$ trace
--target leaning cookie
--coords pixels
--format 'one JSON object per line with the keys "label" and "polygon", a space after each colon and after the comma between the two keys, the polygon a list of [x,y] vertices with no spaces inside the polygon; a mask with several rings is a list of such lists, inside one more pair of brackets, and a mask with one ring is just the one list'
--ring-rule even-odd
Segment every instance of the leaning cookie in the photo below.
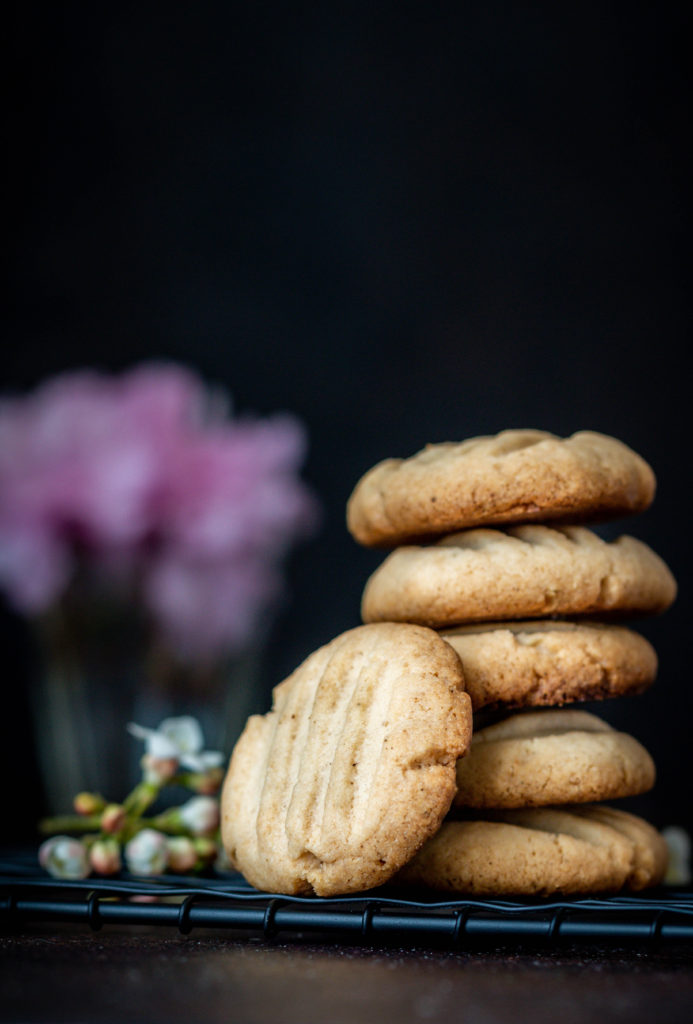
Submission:
{"label": "leaning cookie", "polygon": [[481,525],[561,520],[575,522],[597,521],[642,511],[654,500],[655,478],[650,466],[625,444],[609,436],[585,430],[564,439],[540,430],[507,430],[495,436],[477,437],[463,442],[430,445],[409,459],[386,459],[367,472],[354,489],[347,506],[347,526],[357,541],[368,546],[390,546]]}
{"label": "leaning cookie", "polygon": [[655,779],[655,766],[649,754],[641,744],[630,735],[617,731],[592,713],[572,709],[549,709],[513,715],[474,732],[470,754],[457,766],[458,791],[453,802],[459,807],[490,808],[515,808],[601,801],[640,794],[653,787]]}
{"label": "leaning cookie", "polygon": [[657,656],[651,644],[641,635],[624,627],[593,622],[574,622],[549,620],[501,622],[459,627],[441,632],[441,636],[455,649],[462,661],[466,686],[475,711],[488,707],[509,708],[551,706],[638,694],[652,684],[657,674]]}
{"label": "leaning cookie", "polygon": [[439,831],[397,875],[394,881],[479,897],[582,895],[617,892],[622,889],[638,890],[658,884],[662,879],[666,864],[666,852],[663,841],[654,828],[641,819],[627,813],[587,807],[575,813],[572,808],[551,808],[496,812],[490,820],[446,821]]}
{"label": "leaning cookie", "polygon": [[584,527],[549,528],[538,524],[505,529],[473,529],[446,536],[431,546],[403,546],[391,552],[367,582],[362,599],[363,621],[408,621],[439,628],[476,622],[564,616],[647,615],[665,611],[676,597],[676,583],[668,567],[652,549],[634,537],[622,536],[609,543]]}
{"label": "leaning cookie", "polygon": [[253,886],[270,891],[326,896],[368,889],[388,880],[438,828],[451,803],[456,787],[456,763],[468,748],[471,737],[471,709],[458,656],[434,631],[410,625],[384,624],[351,629],[311,655],[288,679],[275,688],[273,709],[265,716],[252,716],[234,750],[222,793],[222,842],[231,861]]}

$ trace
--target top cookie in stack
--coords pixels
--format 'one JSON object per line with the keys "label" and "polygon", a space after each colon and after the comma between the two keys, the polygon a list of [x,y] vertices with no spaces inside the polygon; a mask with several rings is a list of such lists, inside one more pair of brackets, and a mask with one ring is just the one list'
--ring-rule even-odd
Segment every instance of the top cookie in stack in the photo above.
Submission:
{"label": "top cookie in stack", "polygon": [[655,492],[655,474],[646,462],[620,441],[595,432],[581,431],[564,440],[540,430],[506,430],[494,436],[472,438],[460,443],[431,444],[410,459],[386,459],[367,472],[354,489],[347,506],[347,526],[356,540],[366,546],[385,547],[423,540],[471,527],[532,522],[596,522],[642,511],[651,505]]}

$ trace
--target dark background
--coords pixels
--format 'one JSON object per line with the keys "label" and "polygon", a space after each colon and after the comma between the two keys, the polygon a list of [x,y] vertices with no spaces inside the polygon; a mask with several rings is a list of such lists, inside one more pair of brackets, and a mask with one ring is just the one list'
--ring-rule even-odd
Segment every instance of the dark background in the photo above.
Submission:
{"label": "dark background", "polygon": [[[36,3],[11,6],[7,61],[7,302],[3,304],[4,388],[23,391],[54,371],[87,365],[117,370],[149,357],[180,360],[231,390],[238,411],[293,411],[305,422],[311,439],[306,475],[324,503],[321,535],[298,551],[290,565],[291,600],[275,628],[259,702],[264,709],[267,691],[315,647],[356,622],[364,579],[383,556],[358,548],[344,528],[344,504],[358,476],[381,457],[411,454],[425,444],[527,425],[565,434],[587,427],[618,436],[646,457],[655,468],[660,486],[654,508],[623,527],[655,547],[681,582],[679,600],[664,617],[638,624],[659,650],[661,675],[650,693],[601,706],[605,718],[639,737],[657,759],[660,780],[654,793],[628,804],[660,825],[693,822],[689,711],[690,569],[688,505],[690,388],[686,357],[689,323],[690,224],[689,17],[682,5],[513,3],[169,4],[156,7],[125,2],[113,6]],[[32,762],[26,691],[32,645],[22,623],[4,611],[6,814],[14,834],[30,834],[42,798]]]}

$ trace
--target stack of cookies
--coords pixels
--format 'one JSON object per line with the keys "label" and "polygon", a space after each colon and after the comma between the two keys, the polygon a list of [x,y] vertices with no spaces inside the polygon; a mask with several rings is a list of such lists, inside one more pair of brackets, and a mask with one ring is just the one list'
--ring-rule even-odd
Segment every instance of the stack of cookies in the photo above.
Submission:
{"label": "stack of cookies", "polygon": [[400,874],[399,879],[475,895],[576,893],[644,887],[660,882],[665,866],[664,846],[655,829],[639,818],[601,802],[643,793],[654,785],[655,764],[639,742],[583,710],[555,709],[563,704],[639,693],[655,679],[657,655],[642,636],[613,621],[663,612],[675,598],[676,584],[664,562],[646,545],[626,535],[607,543],[582,524],[641,512],[654,498],[655,480],[649,465],[616,439],[585,431],[563,440],[541,431],[522,430],[455,444],[432,445],[409,460],[386,460],[365,475],[348,501],[348,525],[355,538],[366,545],[395,547],[366,584],[362,606],[363,620],[410,622],[434,628],[459,653],[475,716],[471,753],[458,763],[454,814]]}
{"label": "stack of cookies", "polygon": [[364,625],[348,630],[309,656],[274,692],[272,711],[249,721],[234,750],[222,793],[222,838],[231,861],[255,887],[271,891],[329,896],[366,890],[392,880],[474,895],[582,894],[643,888],[661,880],[666,858],[661,838],[647,822],[602,802],[645,791],[654,783],[654,764],[636,739],[614,730],[594,714],[558,705],[637,693],[654,681],[656,654],[644,638],[614,620],[662,612],[675,597],[675,583],[665,564],[645,545],[627,536],[607,544],[582,524],[642,511],[654,499],[654,475],[642,458],[616,440],[586,431],[563,440],[541,431],[507,431],[495,437],[434,446],[408,460],[389,460],[365,474],[348,504],[348,527],[361,544],[395,548],[367,583],[363,600]]}

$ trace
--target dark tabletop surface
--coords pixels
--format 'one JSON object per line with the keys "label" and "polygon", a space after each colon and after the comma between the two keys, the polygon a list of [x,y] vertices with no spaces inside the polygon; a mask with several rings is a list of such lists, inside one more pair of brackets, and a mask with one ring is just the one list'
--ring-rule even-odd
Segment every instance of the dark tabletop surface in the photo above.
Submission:
{"label": "dark tabletop surface", "polygon": [[494,948],[457,950],[388,946],[268,942],[241,935],[200,930],[184,936],[170,930],[115,925],[93,934],[86,925],[31,924],[19,933],[0,934],[0,1018],[4,1021],[122,1021],[287,1022],[399,1022],[458,1020],[478,1024],[530,1020],[534,1023],[693,1021],[693,950],[690,945],[661,948]]}
{"label": "dark tabletop surface", "polygon": [[[240,876],[131,878],[56,883],[36,868],[35,857],[15,853],[0,860],[0,1022],[196,1022],[277,1022],[282,1024],[459,1021],[469,1024],[616,1022],[693,1022],[693,890],[657,890],[645,896],[540,904],[493,904],[472,901],[415,903],[414,895],[385,889],[352,898],[327,901],[271,896],[252,889]],[[416,930],[417,912],[445,922],[445,928]],[[609,924],[645,919],[644,931],[609,931]],[[582,919],[590,921],[588,933],[567,929]],[[545,923],[529,932],[519,926],[535,918]],[[287,912],[300,917],[290,925]]]}

